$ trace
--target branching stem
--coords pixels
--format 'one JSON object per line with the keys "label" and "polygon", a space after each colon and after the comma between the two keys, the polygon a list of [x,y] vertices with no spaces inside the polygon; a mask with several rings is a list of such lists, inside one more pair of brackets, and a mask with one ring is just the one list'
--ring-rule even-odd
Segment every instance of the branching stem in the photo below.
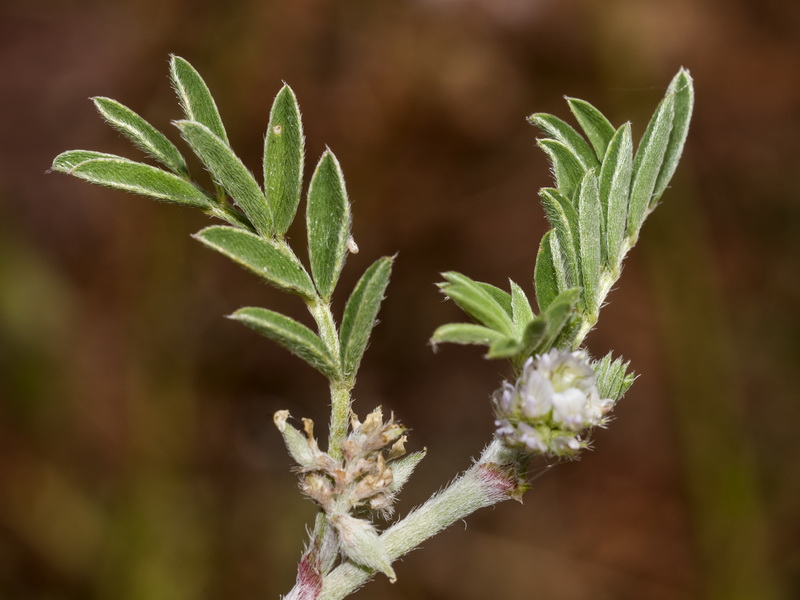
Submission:
{"label": "branching stem", "polygon": [[[429,500],[384,532],[381,537],[392,562],[398,559],[455,522],[464,518],[481,508],[489,506],[510,498],[518,483],[515,473],[519,465],[519,456],[496,440],[486,448],[477,462],[443,490],[433,495]],[[376,572],[346,561],[323,578],[319,600],[339,600],[354,592],[374,576]]]}

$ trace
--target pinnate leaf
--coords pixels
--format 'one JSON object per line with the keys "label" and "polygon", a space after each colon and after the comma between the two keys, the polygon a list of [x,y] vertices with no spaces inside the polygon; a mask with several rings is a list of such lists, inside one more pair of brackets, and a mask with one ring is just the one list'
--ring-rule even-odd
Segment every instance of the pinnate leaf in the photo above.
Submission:
{"label": "pinnate leaf", "polygon": [[241,266],[261,277],[276,288],[300,295],[308,300],[314,300],[316,296],[313,284],[308,274],[295,256],[281,246],[254,234],[231,227],[221,226],[212,226],[198,232],[194,237],[202,243],[226,256]]}
{"label": "pinnate leaf", "polygon": [[340,347],[342,368],[345,376],[351,376],[356,373],[364,353],[387,287],[392,267],[393,259],[389,257],[384,257],[379,259],[368,268],[362,276],[353,291],[346,305],[342,322],[340,336]]}
{"label": "pinnate leaf", "polygon": [[267,201],[273,215],[275,233],[282,235],[287,231],[295,216],[299,204],[302,182],[304,158],[304,139],[300,112],[295,95],[288,85],[284,86],[276,96],[271,110],[269,124],[265,139],[264,158],[264,189]]}
{"label": "pinnate leaf", "polygon": [[309,187],[307,207],[307,228],[309,255],[313,277],[320,294],[325,300],[330,297],[338,279],[345,260],[351,224],[350,208],[343,175],[337,159],[330,150],[326,150],[316,168]]}
{"label": "pinnate leaf", "polygon": [[307,327],[292,319],[281,314],[262,308],[249,307],[238,310],[229,317],[238,321],[280,344],[329,378],[334,379],[338,377],[338,366],[321,339]]}
{"label": "pinnate leaf", "polygon": [[113,99],[102,97],[94,97],[93,101],[99,113],[109,124],[125,136],[139,148],[177,174],[185,176],[189,173],[184,158],[174,144],[159,131],[135,112]]}

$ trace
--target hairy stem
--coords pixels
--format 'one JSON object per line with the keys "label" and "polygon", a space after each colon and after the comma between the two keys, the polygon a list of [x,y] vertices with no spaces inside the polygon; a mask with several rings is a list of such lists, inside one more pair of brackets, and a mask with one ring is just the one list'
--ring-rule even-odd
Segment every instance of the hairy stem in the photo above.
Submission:
{"label": "hairy stem", "polygon": [[[331,406],[331,417],[329,431],[329,444],[328,453],[335,459],[341,458],[341,445],[347,433],[350,414],[351,392],[353,385],[352,380],[330,380]],[[329,304],[320,298],[313,302],[308,304],[309,310],[316,322],[320,337],[335,358],[339,356],[339,340],[336,325]]]}
{"label": "hairy stem", "polygon": [[[477,510],[510,498],[519,483],[518,478],[519,459],[516,453],[506,448],[496,439],[484,451],[479,460],[446,488],[432,496],[428,501],[384,532],[381,537],[391,561],[396,560],[417,547],[423,542],[457,521],[466,517]],[[374,576],[375,572],[350,562],[345,562],[323,578],[319,600],[340,600],[355,591]]]}

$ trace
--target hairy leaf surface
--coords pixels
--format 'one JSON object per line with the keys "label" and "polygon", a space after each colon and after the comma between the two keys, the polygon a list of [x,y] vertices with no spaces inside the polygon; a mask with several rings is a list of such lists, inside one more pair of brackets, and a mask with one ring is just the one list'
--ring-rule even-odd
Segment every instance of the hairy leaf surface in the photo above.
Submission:
{"label": "hairy leaf surface", "polygon": [[357,371],[364,353],[381,305],[391,272],[393,260],[391,257],[382,257],[370,266],[362,276],[353,291],[346,305],[342,322],[340,337],[341,362],[343,371],[346,376],[353,376]]}
{"label": "hairy leaf surface", "polygon": [[605,227],[605,253],[607,264],[611,269],[616,271],[620,263],[628,215],[628,203],[633,161],[631,130],[630,124],[625,124],[618,129],[608,146],[599,177],[599,191],[604,213]]}
{"label": "hairy leaf surface", "polygon": [[281,236],[285,233],[293,221],[299,204],[302,184],[304,157],[304,139],[300,112],[295,95],[288,85],[284,85],[276,97],[271,110],[269,124],[265,139],[264,158],[264,191],[273,216],[275,232]]}
{"label": "hairy leaf surface", "polygon": [[98,111],[107,122],[126,137],[134,144],[150,156],[177,174],[184,176],[188,174],[188,169],[184,158],[176,146],[159,131],[135,112],[113,99],[102,97],[96,97],[92,99]]}
{"label": "hairy leaf surface", "polygon": [[570,109],[584,131],[592,146],[598,159],[602,160],[606,153],[607,147],[613,137],[615,130],[613,126],[603,114],[597,109],[586,101],[574,98],[566,98]]}
{"label": "hairy leaf surface", "polygon": [[536,260],[534,274],[534,286],[537,303],[540,313],[544,311],[558,295],[558,284],[550,242],[550,239],[554,234],[552,230],[545,233],[541,241]]}
{"label": "hairy leaf surface", "polygon": [[324,298],[329,299],[337,282],[345,260],[351,224],[350,207],[347,196],[343,174],[336,158],[330,150],[326,150],[319,161],[311,181],[308,193],[307,214],[307,228],[309,255],[313,277],[320,294]]}
{"label": "hairy leaf surface", "polygon": [[226,256],[241,266],[261,277],[276,288],[297,294],[312,301],[316,296],[313,284],[309,276],[296,257],[278,245],[257,235],[231,227],[221,226],[212,226],[198,232],[194,237],[207,246]]}
{"label": "hairy leaf surface", "polygon": [[636,240],[642,225],[650,207],[656,182],[663,163],[671,132],[674,113],[674,95],[668,95],[659,105],[646,130],[636,154],[633,169],[633,181],[630,198],[627,231],[628,237]]}
{"label": "hairy leaf surface", "polygon": [[238,321],[280,344],[332,380],[338,376],[338,369],[335,361],[320,338],[307,327],[284,315],[262,308],[249,307],[240,309],[229,317]]}
{"label": "hairy leaf surface", "polygon": [[272,219],[264,196],[253,176],[231,149],[229,145],[201,123],[193,121],[178,121],[174,124],[179,128],[184,138],[212,175],[217,183],[221,185],[245,214],[258,233],[265,237],[273,236]]}
{"label": "hairy leaf surface", "polygon": [[54,161],[52,170],[72,175],[98,185],[151,197],[166,202],[202,208],[211,207],[211,201],[205,193],[184,179],[153,166],[128,160],[124,158],[106,154],[79,150],[62,153]]}
{"label": "hairy leaf surface", "polygon": [[205,82],[191,64],[183,58],[173,55],[170,62],[170,73],[173,85],[187,120],[198,122],[206,127],[226,144],[228,144],[228,138],[215,102]]}

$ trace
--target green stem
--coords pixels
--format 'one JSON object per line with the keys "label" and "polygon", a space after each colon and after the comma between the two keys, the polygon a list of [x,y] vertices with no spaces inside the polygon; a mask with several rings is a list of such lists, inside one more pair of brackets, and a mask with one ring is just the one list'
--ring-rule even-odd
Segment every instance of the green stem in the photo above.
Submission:
{"label": "green stem", "polygon": [[332,381],[330,385],[331,399],[331,414],[329,430],[329,442],[328,453],[332,458],[337,459],[342,458],[342,445],[347,434],[350,417],[351,403],[351,393],[352,385],[348,382],[338,382]]}
{"label": "green stem", "polygon": [[[329,430],[329,445],[328,452],[332,458],[337,459],[342,457],[341,447],[347,433],[350,416],[351,392],[353,385],[352,379],[330,380],[331,408],[331,414]],[[309,303],[308,308],[317,324],[319,335],[334,357],[339,357],[340,351],[337,329],[331,312],[330,305],[319,297],[315,302]]]}

